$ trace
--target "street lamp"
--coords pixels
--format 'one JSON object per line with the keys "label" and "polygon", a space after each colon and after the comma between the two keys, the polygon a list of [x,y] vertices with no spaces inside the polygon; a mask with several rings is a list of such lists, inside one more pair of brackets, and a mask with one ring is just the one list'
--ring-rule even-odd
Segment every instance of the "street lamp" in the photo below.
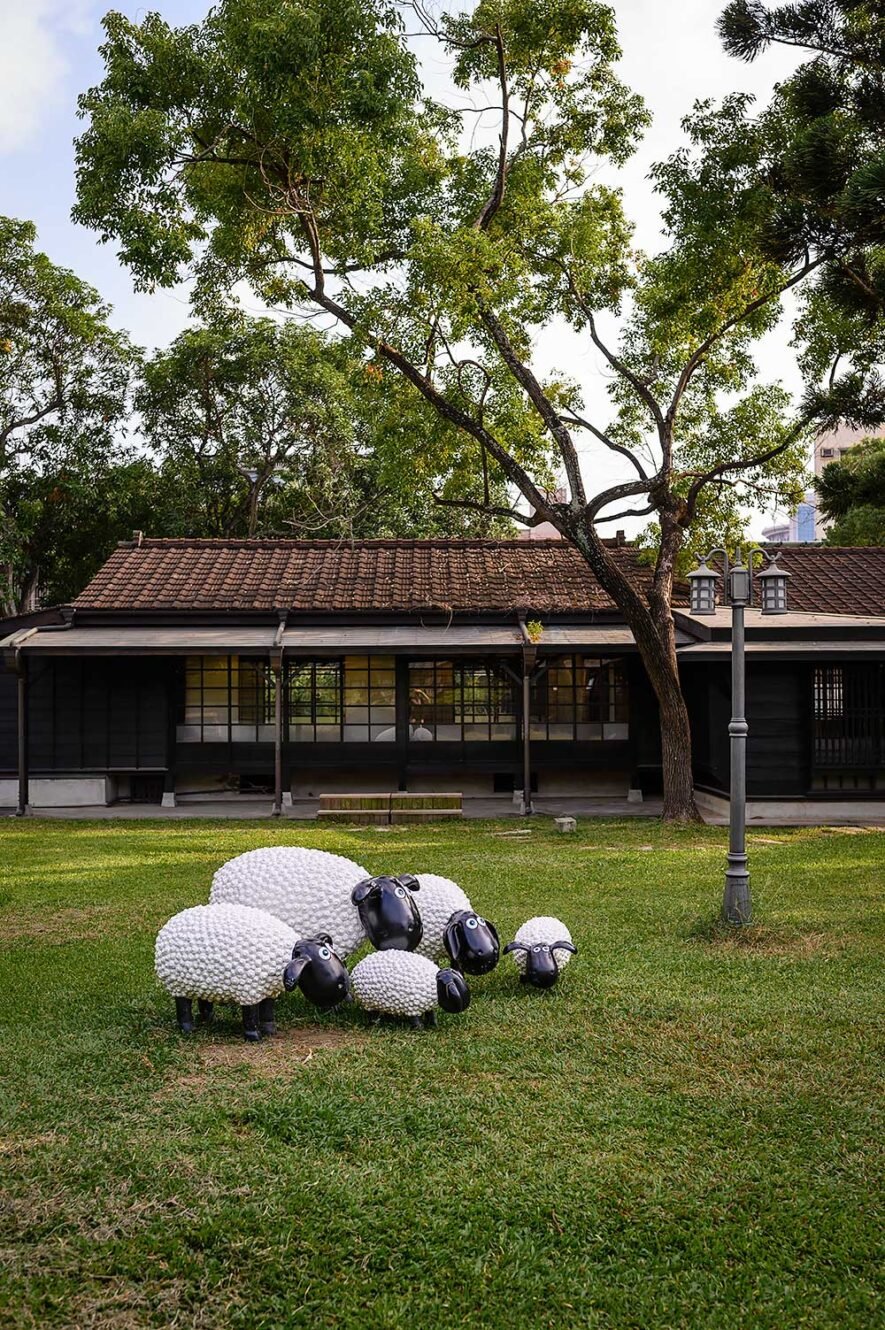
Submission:
{"label": "street lamp", "polygon": [[[732,563],[725,549],[715,549],[700,559],[699,567],[688,574],[691,612],[697,615],[716,614],[716,583],[723,579],[706,565],[718,554],[722,559],[727,600],[732,609],[732,714],[728,729],[730,740],[730,783],[729,838],[722,915],[727,922],[738,925],[751,923],[752,907],[746,848],[746,747],[748,727],[745,715],[745,609],[752,603],[754,584],[753,559],[764,551],[752,549],[745,564],[739,547]],[[789,573],[779,567],[776,556],[769,556],[769,565],[755,576],[761,586],[762,614],[785,613],[787,609],[786,587]]]}

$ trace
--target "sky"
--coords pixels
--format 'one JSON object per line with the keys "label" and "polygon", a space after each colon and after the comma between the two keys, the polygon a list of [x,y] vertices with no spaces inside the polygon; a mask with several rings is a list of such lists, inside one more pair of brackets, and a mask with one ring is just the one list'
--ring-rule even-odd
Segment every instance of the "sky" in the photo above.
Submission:
{"label": "sky", "polygon": [[[118,263],[112,245],[102,245],[97,236],[69,219],[75,195],[73,141],[79,129],[77,95],[102,79],[101,18],[110,6],[103,0],[0,0],[0,213],[36,222],[40,248],[96,287],[113,308],[113,325],[127,329],[136,343],[148,349],[166,345],[190,319],[186,287],[144,295],[134,292],[128,271]],[[660,208],[648,181],[649,164],[671,154],[683,139],[680,122],[696,100],[743,89],[765,102],[774,83],[790,74],[800,56],[775,49],[749,67],[723,55],[714,24],[725,0],[613,0],[624,54],[619,73],[624,81],[643,96],[654,118],[638,152],[619,174],[638,247],[652,251],[660,246]],[[563,369],[584,385],[586,404],[606,418],[606,368],[591,346],[554,330],[537,349],[540,369]],[[767,379],[781,381],[794,393],[800,388],[786,321],[760,345],[759,362]],[[175,26],[201,20],[209,8],[208,0],[156,0],[148,5],[119,0],[114,7],[136,21],[154,9]],[[443,76],[444,67],[423,42],[419,47],[431,85]],[[606,458],[598,478],[606,482],[618,477]],[[757,517],[751,527],[756,535],[764,522]]]}

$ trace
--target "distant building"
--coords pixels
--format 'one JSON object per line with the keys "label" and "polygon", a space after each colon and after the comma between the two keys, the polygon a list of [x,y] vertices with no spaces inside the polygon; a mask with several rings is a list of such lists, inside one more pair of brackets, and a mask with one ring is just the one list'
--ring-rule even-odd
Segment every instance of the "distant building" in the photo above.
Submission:
{"label": "distant building", "polygon": [[[824,538],[829,522],[819,514],[817,492],[813,489],[809,489],[793,514],[788,517],[780,516],[762,531],[763,539],[769,543],[805,543],[820,541]],[[819,476],[827,465],[840,460],[863,438],[885,435],[885,429],[876,430],[854,429],[841,424],[837,429],[822,433],[815,441],[813,452],[813,468],[815,476]]]}

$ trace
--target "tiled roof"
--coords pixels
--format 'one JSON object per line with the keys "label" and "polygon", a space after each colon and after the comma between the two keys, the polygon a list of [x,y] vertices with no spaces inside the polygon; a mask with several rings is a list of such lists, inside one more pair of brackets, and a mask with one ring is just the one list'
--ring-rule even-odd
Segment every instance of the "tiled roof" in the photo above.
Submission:
{"label": "tiled roof", "polygon": [[[355,542],[281,540],[148,540],[120,545],[75,603],[78,608],[104,610],[247,611],[285,609],[308,611],[507,611],[524,608],[552,613],[610,609],[612,604],[577,551],[564,541],[465,540],[457,539],[359,541]],[[792,574],[789,587],[791,609],[841,614],[885,614],[885,548],[842,549],[814,546],[783,546],[782,566]],[[624,563],[641,586],[651,575],[631,545],[611,545],[612,555]]]}

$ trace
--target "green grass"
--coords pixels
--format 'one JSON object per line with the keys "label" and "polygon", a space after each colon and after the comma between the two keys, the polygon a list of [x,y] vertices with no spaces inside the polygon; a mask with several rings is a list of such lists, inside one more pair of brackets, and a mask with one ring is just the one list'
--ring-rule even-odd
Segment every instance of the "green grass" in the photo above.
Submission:
{"label": "green grass", "polygon": [[[0,1216],[0,1324],[19,1327],[496,1327],[870,1328],[881,1315],[881,1046],[884,835],[801,830],[750,835],[758,924],[737,937],[714,926],[723,870],[723,831],[668,828],[649,822],[581,822],[576,836],[558,836],[545,821],[518,837],[513,823],[382,828],[248,823],[69,823],[9,820],[0,825],[0,948],[3,1212]],[[554,913],[568,922],[581,952],[549,994],[520,989],[510,959],[473,985],[473,1005],[432,1032],[368,1026],[357,1009],[315,1017],[297,994],[280,1003],[282,1034],[257,1048],[242,1043],[232,1011],[217,1031],[183,1040],[151,971],[155,929],[174,911],[205,898],[213,868],[235,853],[265,843],[304,843],[348,853],[373,871],[438,871],[456,878],[507,938],[532,913]]]}

